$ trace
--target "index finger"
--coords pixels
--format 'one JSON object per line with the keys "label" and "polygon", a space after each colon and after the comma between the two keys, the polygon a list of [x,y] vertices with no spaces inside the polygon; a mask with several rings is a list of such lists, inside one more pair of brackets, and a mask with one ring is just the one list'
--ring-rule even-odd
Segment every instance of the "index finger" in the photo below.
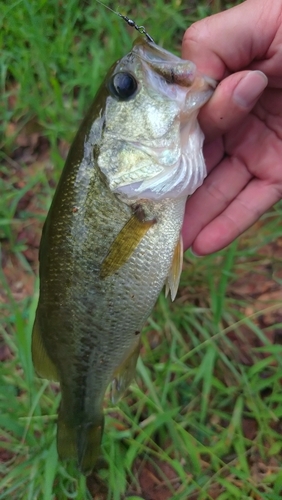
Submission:
{"label": "index finger", "polygon": [[278,24],[282,13],[281,2],[270,0],[246,0],[244,3],[230,9],[197,22],[188,29],[184,36],[182,46],[182,57],[194,62],[200,72],[220,81],[229,74],[244,68],[248,68],[252,61],[266,58],[268,50],[278,29]]}

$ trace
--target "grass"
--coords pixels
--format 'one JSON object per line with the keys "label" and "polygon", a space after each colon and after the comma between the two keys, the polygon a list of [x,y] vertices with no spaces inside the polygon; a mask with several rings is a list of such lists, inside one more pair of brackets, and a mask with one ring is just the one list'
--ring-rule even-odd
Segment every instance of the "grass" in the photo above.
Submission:
{"label": "grass", "polygon": [[[74,498],[140,499],[209,500],[280,499],[282,490],[281,385],[281,291],[281,205],[266,214],[255,230],[250,231],[226,250],[200,260],[187,253],[178,296],[173,304],[161,296],[144,330],[142,352],[138,363],[137,380],[118,407],[105,406],[106,426],[99,474],[87,481],[72,468],[58,462],[55,444],[56,415],[60,397],[57,386],[34,377],[30,353],[30,336],[37,300],[37,246],[43,221],[63,165],[65,155],[76,129],[107,69],[114,60],[128,51],[135,35],[121,20],[94,2],[42,0],[17,0],[1,5],[0,55],[2,115],[0,139],[1,168],[0,175],[0,237],[2,262],[0,300],[1,317],[0,414],[1,437],[0,464],[0,499],[48,500]],[[145,26],[158,43],[178,54],[184,29],[191,23],[226,6],[225,2],[192,2],[188,9],[187,2],[157,0],[149,11],[129,0],[113,7]]]}

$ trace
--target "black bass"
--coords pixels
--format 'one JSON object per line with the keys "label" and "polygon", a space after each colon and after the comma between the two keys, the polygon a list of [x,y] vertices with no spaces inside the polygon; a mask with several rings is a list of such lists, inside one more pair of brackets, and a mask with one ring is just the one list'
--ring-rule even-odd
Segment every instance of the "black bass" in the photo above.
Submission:
{"label": "black bass", "polygon": [[106,389],[112,381],[114,402],[118,400],[133,378],[140,345],[140,332],[153,307],[164,284],[174,300],[178,286],[182,265],[182,252],[181,231],[186,200],[203,181],[206,172],[202,151],[203,135],[197,122],[198,109],[210,98],[215,86],[214,81],[200,75],[192,62],[180,59],[146,39],[137,39],[130,53],[114,64],[108,73],[73,142],[44,227],[40,248],[40,295],[33,332],[32,347],[33,360],[36,371],[40,376],[60,382],[62,397],[58,419],[57,445],[60,458],[75,458],[83,474],[90,474],[98,457],[104,422],[102,407]]}

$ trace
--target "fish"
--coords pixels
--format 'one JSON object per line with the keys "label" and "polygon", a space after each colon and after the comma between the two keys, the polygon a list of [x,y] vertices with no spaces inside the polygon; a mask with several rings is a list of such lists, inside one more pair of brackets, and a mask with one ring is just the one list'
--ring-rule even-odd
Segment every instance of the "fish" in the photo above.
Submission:
{"label": "fish", "polygon": [[112,400],[116,404],[134,378],[141,339],[141,331],[164,285],[173,300],[176,295],[182,268],[183,252],[181,233],[186,199],[202,184],[206,171],[202,150],[204,137],[197,120],[199,110],[211,96],[215,87],[215,81],[200,74],[193,62],[179,58],[147,38],[138,37],[130,51],[110,68],[73,141],[47,217],[43,228],[39,254],[39,271],[40,283],[39,298],[32,335],[32,357],[36,373],[41,377],[60,383],[61,395],[57,426],[57,448],[60,459],[74,459],[81,473],[88,475],[94,468],[99,456],[104,426],[103,403],[107,387],[112,383]]}

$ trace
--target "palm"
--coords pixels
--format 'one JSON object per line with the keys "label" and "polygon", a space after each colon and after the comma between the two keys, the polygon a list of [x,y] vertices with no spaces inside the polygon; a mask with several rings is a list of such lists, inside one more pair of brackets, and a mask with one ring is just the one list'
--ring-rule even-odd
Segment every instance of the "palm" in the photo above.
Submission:
{"label": "palm", "polygon": [[187,204],[186,215],[184,226],[184,245],[188,246],[193,235],[191,231],[191,219],[197,208],[202,211],[201,222],[201,228],[205,227],[195,243],[195,251],[199,247],[201,253],[208,253],[219,249],[228,244],[251,225],[271,206],[282,197],[282,170],[281,166],[282,150],[282,116],[279,112],[282,100],[282,91],[274,91],[275,99],[272,89],[264,92],[254,109],[240,124],[219,138],[212,141],[205,146],[205,154],[210,174],[203,185]]}

